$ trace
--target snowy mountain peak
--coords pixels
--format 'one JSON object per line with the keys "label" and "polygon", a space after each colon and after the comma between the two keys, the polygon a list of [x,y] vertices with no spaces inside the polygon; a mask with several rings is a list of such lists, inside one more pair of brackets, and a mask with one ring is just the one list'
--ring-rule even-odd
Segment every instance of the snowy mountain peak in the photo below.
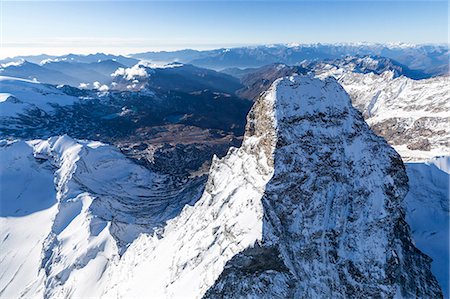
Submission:
{"label": "snowy mountain peak", "polygon": [[255,104],[249,115],[246,137],[242,148],[253,155],[258,153],[257,146],[262,146],[271,167],[272,175],[262,187],[264,191],[260,199],[262,204],[261,237],[256,240],[255,246],[248,247],[229,260],[219,278],[206,293],[206,297],[240,297],[244,296],[265,297],[361,297],[365,296],[408,297],[412,294],[428,297],[442,296],[441,291],[430,270],[430,259],[415,248],[411,241],[409,229],[405,221],[401,205],[408,189],[406,173],[400,157],[384,140],[373,133],[364,121],[360,113],[353,108],[349,97],[335,79],[322,80],[305,76],[293,76],[275,81],[271,88]]}
{"label": "snowy mountain peak", "polygon": [[264,95],[260,97],[253,107],[248,116],[245,137],[242,147],[247,147],[252,150],[257,139],[261,145],[265,145],[265,152],[268,158],[271,159],[271,154],[276,146],[281,146],[287,142],[294,142],[291,137],[302,123],[316,117],[324,119],[333,117],[336,118],[347,115],[351,106],[347,95],[343,89],[335,79],[330,77],[323,80],[309,76],[303,76],[295,75],[289,77],[278,79]]}

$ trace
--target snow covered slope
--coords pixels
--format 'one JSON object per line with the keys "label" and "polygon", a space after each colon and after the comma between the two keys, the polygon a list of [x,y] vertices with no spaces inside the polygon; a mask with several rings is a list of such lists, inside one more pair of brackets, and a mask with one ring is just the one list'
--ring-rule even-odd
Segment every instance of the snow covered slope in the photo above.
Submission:
{"label": "snow covered slope", "polygon": [[379,75],[387,71],[393,72],[394,78],[404,76],[413,79],[423,79],[433,77],[428,74],[419,70],[413,70],[404,65],[401,64],[394,60],[385,57],[368,55],[366,56],[348,56],[340,59],[312,60],[302,62],[300,65],[304,67],[315,71],[321,73],[325,72],[332,73],[335,75],[350,72],[365,74],[374,73]]}
{"label": "snow covered slope", "polygon": [[405,164],[409,180],[410,189],[404,203],[406,214],[406,219],[410,226],[412,231],[414,240],[418,248],[428,255],[433,259],[432,266],[432,270],[440,284],[443,290],[445,298],[449,297],[449,220],[450,216],[449,209],[450,192],[449,194],[450,176],[450,156],[435,158],[427,162],[413,162]]}
{"label": "snow covered slope", "polygon": [[338,69],[318,71],[319,77],[323,78],[331,75],[336,77],[351,97],[355,107],[362,112],[367,122],[375,132],[388,140],[406,161],[423,161],[438,156],[450,154],[450,77],[442,76],[420,80],[414,80],[403,76],[395,78],[393,72],[388,71],[378,75],[372,73],[366,74],[354,73]]}
{"label": "snow covered slope", "polygon": [[[0,297],[5,298],[18,298],[20,294],[26,293],[26,289],[36,281],[43,282],[45,276],[44,271],[40,271],[41,267],[41,256],[43,243],[51,230],[53,219],[57,213],[56,200],[56,192],[53,181],[53,172],[47,167],[41,167],[38,161],[33,158],[33,149],[24,142],[9,145],[2,141],[0,149],[0,180],[1,184],[0,193],[0,266],[2,270],[0,278]],[[43,288],[36,287],[28,290],[35,296],[43,297]]]}
{"label": "snow covered slope", "polygon": [[[168,186],[174,185],[169,176],[158,175],[132,163],[113,148],[99,143],[76,141],[66,136],[27,142],[2,143],[0,156],[2,160],[1,180],[13,185],[15,176],[30,183],[2,191],[2,205],[6,202],[6,214],[2,216],[0,266],[11,268],[0,280],[0,296],[75,297],[168,297],[172,298],[263,297],[404,297],[442,297],[440,287],[430,271],[431,260],[414,247],[401,207],[408,190],[407,176],[399,155],[381,138],[372,133],[360,114],[352,106],[349,98],[336,80],[294,76],[278,80],[255,104],[249,114],[244,140],[240,149],[232,148],[224,158],[213,160],[205,190],[200,199],[201,186],[193,186],[174,194]],[[31,202],[34,188],[49,188],[54,177],[54,187],[39,203],[24,205],[36,208],[26,210],[21,204],[21,195]],[[32,237],[24,234],[30,223],[29,216],[43,223],[34,229]],[[30,251],[30,261],[23,264],[14,255],[25,256]],[[16,251],[19,243],[31,246]]]}
{"label": "snow covered slope", "polygon": [[54,105],[64,106],[72,104],[78,100],[78,98],[70,96],[64,93],[56,87],[29,80],[10,77],[0,76],[0,118],[17,116],[20,113],[29,112],[33,110],[40,109],[39,113],[47,113],[53,110]]}
{"label": "snow covered slope", "polygon": [[[181,188],[182,182],[173,181],[169,176],[156,174],[128,160],[115,148],[96,142],[78,142],[65,135],[44,140],[2,142],[0,149],[1,164],[0,241],[0,268],[5,269],[0,278],[0,297],[11,298],[35,296],[47,297],[61,286],[66,295],[79,291],[85,291],[84,295],[94,295],[95,284],[111,259],[117,258],[140,233],[156,231],[167,220],[177,215],[184,205],[193,203],[200,196],[203,185],[195,180]],[[75,277],[82,287],[69,283]]]}

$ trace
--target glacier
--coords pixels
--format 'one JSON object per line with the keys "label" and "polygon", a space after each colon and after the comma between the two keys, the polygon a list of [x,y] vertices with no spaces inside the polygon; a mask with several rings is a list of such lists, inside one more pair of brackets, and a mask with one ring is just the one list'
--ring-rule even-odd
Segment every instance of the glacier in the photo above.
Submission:
{"label": "glacier", "polygon": [[0,255],[3,272],[0,285],[0,296],[9,297],[49,296],[47,292],[65,284],[66,292],[71,278],[80,279],[84,277],[86,295],[91,295],[101,271],[111,259],[118,258],[126,249],[127,245],[144,232],[155,232],[170,218],[178,214],[184,205],[192,204],[201,194],[203,187],[202,180],[193,180],[188,184],[184,184],[167,175],[157,174],[129,160],[114,147],[97,142],[87,141],[76,141],[66,135],[42,140],[3,142],[0,147],[1,155],[1,205],[0,232],[2,241]]}

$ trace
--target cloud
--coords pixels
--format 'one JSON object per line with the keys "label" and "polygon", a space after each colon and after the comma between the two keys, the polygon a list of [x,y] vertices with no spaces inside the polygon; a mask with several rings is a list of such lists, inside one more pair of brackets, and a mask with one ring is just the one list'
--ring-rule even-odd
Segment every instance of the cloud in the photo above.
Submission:
{"label": "cloud", "polygon": [[90,84],[88,83],[80,83],[79,86],[80,89],[87,89],[88,88]]}
{"label": "cloud", "polygon": [[94,88],[100,91],[105,92],[109,90],[109,87],[106,85],[101,85],[101,83],[97,81],[93,83]]}
{"label": "cloud", "polygon": [[145,68],[140,64],[137,64],[130,68],[118,68],[115,72],[110,75],[113,77],[118,77],[122,76],[125,80],[130,81],[136,80],[138,78],[144,78],[148,77],[148,74]]}

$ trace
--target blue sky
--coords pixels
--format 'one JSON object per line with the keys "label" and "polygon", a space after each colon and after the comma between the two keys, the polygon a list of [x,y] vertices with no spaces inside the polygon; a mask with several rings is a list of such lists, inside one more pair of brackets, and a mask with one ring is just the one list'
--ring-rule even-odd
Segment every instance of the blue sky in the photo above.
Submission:
{"label": "blue sky", "polygon": [[59,54],[68,52],[83,53],[95,52],[126,53],[150,50],[170,50],[184,48],[196,48],[200,49],[246,45],[281,43],[387,42],[426,43],[448,43],[448,3],[444,1],[303,1],[134,1],[3,1],[1,22],[2,46],[0,56],[46,53]]}

